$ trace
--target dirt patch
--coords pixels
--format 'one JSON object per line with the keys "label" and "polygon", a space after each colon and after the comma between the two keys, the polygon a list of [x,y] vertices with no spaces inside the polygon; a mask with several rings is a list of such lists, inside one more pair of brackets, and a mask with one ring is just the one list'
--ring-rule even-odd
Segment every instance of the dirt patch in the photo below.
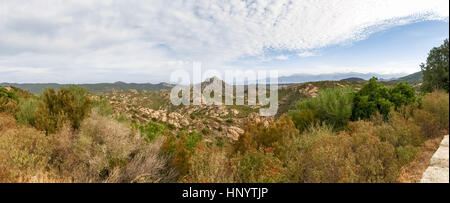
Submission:
{"label": "dirt patch", "polygon": [[433,155],[439,147],[443,137],[438,137],[440,138],[436,138],[428,140],[423,145],[413,161],[401,168],[399,176],[397,181],[401,183],[416,183],[420,182],[423,174],[430,164],[430,160]]}

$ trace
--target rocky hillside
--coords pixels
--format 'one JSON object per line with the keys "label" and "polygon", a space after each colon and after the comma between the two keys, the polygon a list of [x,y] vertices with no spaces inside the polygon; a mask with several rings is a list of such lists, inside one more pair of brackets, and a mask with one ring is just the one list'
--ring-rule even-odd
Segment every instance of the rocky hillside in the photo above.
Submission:
{"label": "rocky hillside", "polygon": [[[278,114],[274,117],[260,117],[258,113],[261,106],[233,105],[215,105],[211,106],[203,105],[173,106],[170,101],[170,93],[168,90],[152,91],[138,90],[134,89],[123,91],[115,90],[102,94],[110,103],[117,117],[125,117],[126,119],[143,125],[151,121],[163,123],[167,125],[175,132],[186,130],[190,132],[195,130],[202,133],[206,138],[210,135],[229,138],[235,140],[244,132],[243,129],[247,121],[251,120],[264,123],[264,125],[268,125],[276,118],[292,109],[300,99],[316,97],[321,89],[350,86],[358,89],[362,83],[355,83],[344,81],[327,81],[325,82],[315,82],[287,85],[281,85],[279,88],[279,105]],[[206,87],[220,79],[212,78],[200,84],[202,91]],[[222,81],[218,81],[219,84],[229,85]],[[247,95],[245,92],[245,99]]]}

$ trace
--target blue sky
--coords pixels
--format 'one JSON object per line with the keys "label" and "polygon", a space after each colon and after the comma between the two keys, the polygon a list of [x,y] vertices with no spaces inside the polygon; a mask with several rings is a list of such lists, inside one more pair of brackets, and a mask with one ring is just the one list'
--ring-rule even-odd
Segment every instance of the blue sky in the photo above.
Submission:
{"label": "blue sky", "polygon": [[12,0],[0,2],[0,82],[20,82],[92,83],[121,81],[130,82],[167,82],[172,72],[179,70],[191,71],[193,62],[201,62],[203,70],[277,70],[281,76],[307,72],[311,74],[353,72],[403,75],[419,71],[419,64],[425,60],[427,53],[432,47],[440,45],[449,34],[449,0],[443,0],[315,0],[213,0],[205,1],[183,0],[150,0],[146,1],[134,0],[68,0],[62,1],[44,0],[34,1]]}
{"label": "blue sky", "polygon": [[[285,71],[287,75],[295,73],[310,73],[314,74],[340,72],[350,72],[395,74],[402,75],[408,74],[420,71],[420,63],[425,62],[429,50],[436,46],[440,46],[449,36],[449,25],[448,21],[422,21],[405,25],[397,26],[374,33],[363,40],[346,44],[334,45],[310,51],[308,56],[299,56],[298,52],[288,51],[276,51],[270,50],[265,53],[265,57],[275,58],[274,60],[266,61],[257,57],[247,58],[232,63],[237,66],[244,64],[251,66],[259,66],[276,67]],[[318,67],[335,67],[328,70],[325,68],[318,70],[314,70]]]}

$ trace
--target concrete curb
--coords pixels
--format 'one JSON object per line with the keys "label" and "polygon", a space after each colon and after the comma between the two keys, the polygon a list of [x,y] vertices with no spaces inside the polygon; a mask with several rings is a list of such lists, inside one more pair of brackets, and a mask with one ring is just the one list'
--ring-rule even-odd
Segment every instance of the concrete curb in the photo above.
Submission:
{"label": "concrete curb", "polygon": [[421,183],[449,183],[449,137],[447,134],[442,141],[439,148],[438,149],[432,157],[430,161],[430,165],[429,166],[424,173],[421,180]]}

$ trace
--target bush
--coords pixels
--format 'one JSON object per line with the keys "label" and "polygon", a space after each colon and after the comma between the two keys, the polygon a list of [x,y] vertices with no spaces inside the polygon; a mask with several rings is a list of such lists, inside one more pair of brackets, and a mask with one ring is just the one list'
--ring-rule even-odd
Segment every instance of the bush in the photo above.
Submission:
{"label": "bush", "polygon": [[46,89],[41,96],[40,103],[37,108],[35,118],[36,116],[36,127],[46,132],[46,134],[57,132],[65,123],[70,123],[72,130],[77,130],[80,126],[83,119],[88,116],[91,107],[91,103],[86,90],[76,86],[72,86],[68,88],[61,88],[57,93],[52,89]]}
{"label": "bush", "polygon": [[151,121],[144,126],[139,126],[138,128],[141,134],[145,139],[148,143],[149,142],[153,141],[156,137],[164,135],[166,131],[166,126],[162,124],[155,122]]}
{"label": "bush", "polygon": [[271,153],[266,153],[262,151],[257,151],[255,152],[249,151],[242,154],[238,154],[235,158],[234,163],[236,170],[237,182],[250,183],[267,183],[282,182],[286,181],[285,176],[285,170],[282,165],[282,162],[278,159]]}
{"label": "bush", "polygon": [[16,111],[15,117],[18,122],[22,124],[28,124],[32,126],[35,126],[36,122],[35,114],[37,107],[39,103],[36,99],[24,99],[19,102],[19,109],[17,113]]}
{"label": "bush", "polygon": [[294,123],[296,128],[301,132],[303,132],[312,125],[319,122],[319,120],[316,111],[309,109],[300,109],[302,110],[298,110],[292,111],[289,113]]}
{"label": "bush", "polygon": [[391,143],[381,141],[376,135],[372,123],[361,121],[349,124],[349,134],[352,138],[352,147],[355,158],[355,171],[358,177],[355,182],[394,182],[396,179],[398,174],[399,168],[395,153],[395,147],[390,144]]}
{"label": "bush", "polygon": [[230,161],[226,153],[223,148],[217,148],[215,147],[211,148],[207,147],[204,143],[200,143],[196,147],[194,151],[195,152],[189,160],[190,168],[188,175],[184,181],[188,182],[201,183],[230,183],[235,182],[235,177],[233,177]]}
{"label": "bush", "polygon": [[114,113],[113,109],[110,104],[108,100],[102,97],[98,99],[97,99],[92,102],[92,108],[96,110],[97,113],[103,116],[109,116],[113,114]]}
{"label": "bush", "polygon": [[[187,149],[191,151],[192,152],[197,144],[202,140],[202,135],[201,135],[196,131],[194,131],[188,134],[187,133],[186,140],[185,144],[187,148]],[[183,137],[186,135],[182,135]]]}
{"label": "bush", "polygon": [[429,138],[433,138],[439,136],[444,135],[449,133],[449,97],[448,93],[441,92],[436,90],[435,92],[427,94],[423,97],[421,104],[421,108],[414,111],[414,119],[419,127],[420,126],[424,135]]}
{"label": "bush", "polygon": [[299,133],[289,116],[282,116],[279,120],[271,124],[267,127],[264,127],[262,123],[258,123],[250,122],[248,123],[243,135],[239,136],[238,140],[234,146],[234,150],[243,154],[247,151],[260,151],[273,152],[278,157],[283,157],[283,147],[285,138],[295,136]]}
{"label": "bush", "polygon": [[124,125],[110,118],[106,118],[96,114],[93,114],[83,122],[80,128],[80,133],[74,141],[73,152],[78,157],[72,173],[77,175],[74,180],[84,182],[159,182],[170,181],[173,175],[171,170],[167,168],[168,157],[160,154],[160,146],[165,140],[161,138],[155,139],[150,145],[140,136]]}
{"label": "bush", "polygon": [[353,90],[350,88],[337,88],[335,89],[326,89],[321,91],[319,95],[315,98],[304,100],[299,102],[296,109],[290,113],[294,121],[299,128],[299,130],[304,130],[305,126],[314,122],[316,117],[321,121],[334,126],[337,129],[342,129],[346,125],[350,118],[352,114]]}
{"label": "bush", "polygon": [[20,182],[29,180],[34,177],[40,177],[48,174],[46,170],[49,164],[51,157],[52,151],[54,147],[50,138],[45,136],[44,134],[32,128],[24,126],[17,126],[12,116],[0,116],[0,178],[1,182]]}
{"label": "bush", "polygon": [[13,91],[9,91],[3,87],[1,85],[0,87],[0,112],[4,112],[12,114],[16,114],[15,113],[18,109],[18,97]]}

